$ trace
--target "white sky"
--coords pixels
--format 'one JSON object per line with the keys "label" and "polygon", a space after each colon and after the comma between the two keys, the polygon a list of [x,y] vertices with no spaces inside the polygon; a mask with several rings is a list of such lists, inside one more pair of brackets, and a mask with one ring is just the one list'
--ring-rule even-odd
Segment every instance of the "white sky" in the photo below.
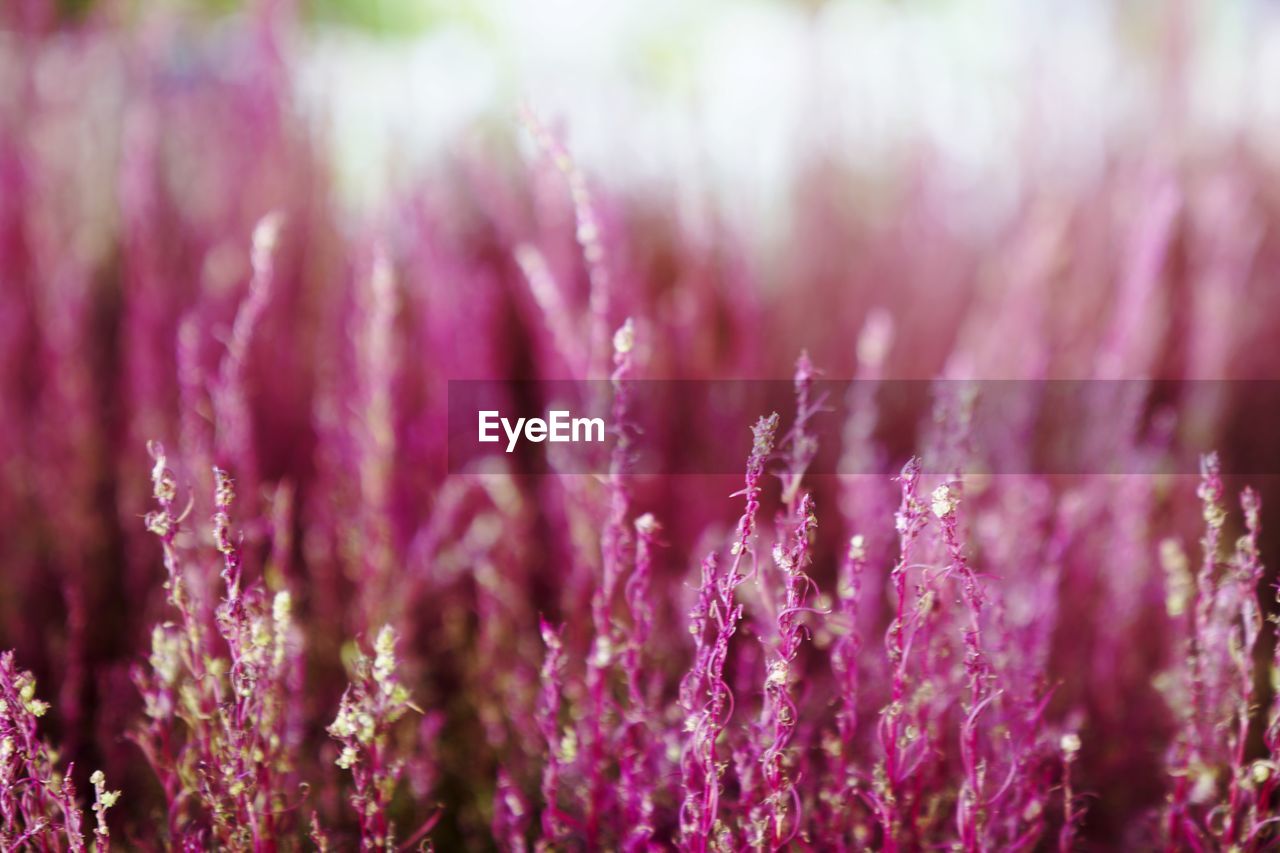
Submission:
{"label": "white sky", "polygon": [[[1010,159],[1029,157],[1057,179],[1075,183],[1095,167],[1108,143],[1151,135],[1158,104],[1159,19],[1133,11],[1175,5],[1116,0],[928,2],[854,0],[825,4],[816,14],[797,4],[741,0],[480,0],[413,41],[384,41],[345,31],[323,32],[302,47],[302,102],[323,121],[333,139],[344,188],[357,208],[376,198],[399,169],[430,161],[481,117],[513,117],[522,98],[546,118],[563,120],[574,156],[592,173],[616,187],[658,179],[711,188],[756,225],[770,225],[792,171],[806,150],[825,144],[872,170],[883,168],[923,139],[942,158],[960,193],[976,192],[995,213],[1015,191]],[[1186,0],[1193,32],[1190,125],[1201,142],[1243,126],[1272,140],[1280,134],[1280,6],[1262,0]]]}

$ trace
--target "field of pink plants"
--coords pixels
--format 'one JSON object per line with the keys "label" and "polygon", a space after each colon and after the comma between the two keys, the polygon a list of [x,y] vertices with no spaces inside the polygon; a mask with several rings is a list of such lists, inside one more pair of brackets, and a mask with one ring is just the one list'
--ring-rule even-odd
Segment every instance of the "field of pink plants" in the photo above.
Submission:
{"label": "field of pink plants", "polygon": [[[926,149],[881,174],[827,151],[800,168],[780,257],[762,263],[749,233],[672,185],[623,191],[572,157],[572,128],[530,111],[503,117],[359,218],[339,204],[323,136],[293,103],[284,13],[236,18],[212,32],[95,17],[62,27],[42,2],[0,6],[0,645],[0,767],[0,849],[32,849],[844,850],[1275,850],[1280,843],[1280,710],[1275,615],[1280,446],[1249,380],[1275,379],[1280,359],[1280,162],[1247,129],[1207,143],[1170,118],[1111,150],[1101,174],[1066,189],[1010,153],[1021,182],[1015,215],[996,229],[968,229]],[[511,381],[513,398],[542,380],[609,380],[612,456],[600,473],[537,473],[526,451],[451,470],[445,431],[448,379]],[[1172,396],[1125,383],[1077,440],[1105,449],[1115,470],[1036,473],[1036,395],[1027,392],[995,441],[974,441],[973,398],[943,382],[932,407],[881,413],[877,387],[933,378],[1000,380],[1189,380]],[[707,406],[639,419],[630,384],[653,379],[791,380],[789,405],[744,421]],[[696,439],[740,447],[740,475],[635,472],[633,451],[669,456]],[[817,428],[832,406],[813,390],[820,378],[856,379],[843,423]],[[845,473],[811,472],[821,431]],[[1201,469],[1154,471],[1189,452]]]}

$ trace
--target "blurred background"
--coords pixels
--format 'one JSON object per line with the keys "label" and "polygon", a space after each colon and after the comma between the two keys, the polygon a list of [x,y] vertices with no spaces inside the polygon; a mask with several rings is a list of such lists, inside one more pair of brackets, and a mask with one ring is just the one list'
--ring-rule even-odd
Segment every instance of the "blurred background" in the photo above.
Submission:
{"label": "blurred background", "polygon": [[[991,229],[1012,215],[1029,182],[1050,182],[1065,192],[1097,179],[1114,152],[1139,142],[1199,152],[1230,141],[1248,145],[1267,157],[1280,127],[1280,10],[1268,0],[1142,2],[1138,0],[1085,0],[1062,7],[1005,0],[845,0],[841,2],[619,0],[612,3],[413,0],[279,0],[250,6],[298,24],[278,29],[276,46],[290,67],[288,100],[299,119],[320,135],[345,201],[363,209],[488,126],[509,124],[522,103],[563,125],[576,159],[621,191],[659,182],[681,186],[691,199],[712,195],[745,224],[778,232],[789,214],[790,187],[815,156],[829,155],[882,180],[925,156],[946,180],[939,191],[955,195],[956,228]],[[11,25],[51,30],[120,24],[140,38],[146,31],[181,29],[188,39],[167,44],[170,70],[199,68],[230,81],[255,73],[252,64],[237,63],[230,43],[245,20],[246,3],[233,1],[14,0],[6,14]],[[124,94],[108,77],[91,90],[103,110]],[[45,85],[57,83],[57,58],[48,59]]]}
{"label": "blurred background", "polygon": [[[14,648],[54,706],[44,725],[82,776],[98,765],[123,789],[124,838],[145,838],[165,798],[125,733],[141,714],[129,669],[146,657],[152,626],[168,618],[158,544],[140,520],[152,507],[146,440],[161,439],[196,505],[190,551],[207,551],[211,462],[230,467],[239,482],[249,576],[294,593],[306,640],[302,774],[326,823],[350,830],[328,725],[346,682],[343,654],[385,620],[401,627],[412,695],[441,715],[396,807],[401,825],[417,825],[442,802],[441,844],[488,845],[498,766],[535,799],[541,750],[531,723],[508,709],[532,707],[542,653],[536,618],[584,612],[593,586],[601,496],[514,478],[486,489],[444,476],[445,381],[605,377],[612,330],[635,317],[638,362],[645,378],[788,378],[802,348],[829,378],[1280,379],[1280,4],[1266,0],[1083,0],[1062,4],[985,0],[485,2],[7,0],[0,4],[0,600],[0,648]],[[1164,802],[1163,762],[1174,723],[1152,675],[1181,656],[1182,629],[1166,624],[1160,542],[1173,537],[1194,552],[1202,516],[1187,478],[1136,481],[1113,493],[1047,482],[1042,528],[1066,518],[1064,625],[1048,641],[1054,722],[1084,720],[1081,789],[1096,792],[1085,833],[1103,849],[1143,849],[1137,821]],[[1255,426],[1255,402],[1227,383],[1102,414],[1098,439],[1135,454],[1219,448],[1227,471],[1280,470],[1280,444]],[[733,523],[735,481],[639,482],[634,508],[658,512],[664,527],[655,636],[677,638],[654,653],[670,699],[687,661],[689,582],[709,538]],[[831,589],[842,535],[867,529],[873,561],[889,559],[896,497],[884,482],[852,497],[829,481],[814,488],[829,517],[814,578]],[[678,449],[685,429],[748,442],[747,425],[679,411],[653,445]],[[995,530],[1017,530],[1030,498],[996,488],[973,501]],[[254,303],[254,226],[279,212],[267,296]],[[931,440],[924,416],[878,426],[909,448]],[[1042,566],[1043,556],[975,544],[980,554]],[[1279,526],[1264,515],[1263,562],[1276,565]],[[1267,507],[1280,505],[1277,482],[1253,477]],[[234,334],[245,304],[255,304],[246,337]],[[590,637],[571,626],[567,643],[579,653]],[[395,284],[374,286],[381,258]],[[206,552],[190,570],[217,573]]]}

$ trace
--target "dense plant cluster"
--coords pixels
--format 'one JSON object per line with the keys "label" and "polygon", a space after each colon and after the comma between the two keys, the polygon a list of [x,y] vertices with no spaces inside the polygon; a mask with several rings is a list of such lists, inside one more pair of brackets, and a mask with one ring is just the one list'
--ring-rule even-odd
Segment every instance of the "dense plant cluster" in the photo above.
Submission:
{"label": "dense plant cluster", "polygon": [[[1199,139],[1171,119],[1160,146],[1125,138],[1097,177],[1067,191],[1025,165],[1017,215],[997,229],[967,230],[942,168],[924,155],[890,178],[818,151],[794,187],[788,245],[769,259],[712,204],[661,186],[650,195],[614,193],[574,162],[562,131],[524,113],[507,133],[479,134],[431,175],[412,177],[366,221],[340,212],[317,129],[291,107],[286,16],[277,9],[205,32],[95,18],[58,30],[37,2],[1,10],[0,99],[0,619],[0,681],[0,847],[48,850],[139,849],[661,849],[1268,850],[1280,835],[1280,721],[1268,507],[1276,506],[1274,436],[1257,434],[1247,399],[1229,381],[1188,385],[1177,399],[1157,399],[1142,382],[1115,386],[1085,440],[1136,471],[1189,448],[1204,455],[1200,474],[1034,474],[1036,395],[998,424],[977,421],[964,387],[943,381],[925,410],[882,410],[876,389],[897,379],[1268,379],[1280,355],[1280,176],[1244,127],[1229,141]],[[611,388],[612,455],[600,476],[535,473],[526,452],[451,473],[446,463],[447,379],[510,379],[513,406],[537,379],[600,378]],[[638,379],[779,378],[793,380],[794,407],[742,424],[713,408],[665,413],[659,429],[638,430],[632,386]],[[856,377],[837,449],[852,471],[891,460],[898,477],[817,474],[820,375]],[[637,474],[635,450],[678,457],[694,435],[742,447],[741,476]],[[971,437],[998,429],[998,447],[1029,473],[993,476]],[[1251,485],[1222,473],[1256,466]]]}

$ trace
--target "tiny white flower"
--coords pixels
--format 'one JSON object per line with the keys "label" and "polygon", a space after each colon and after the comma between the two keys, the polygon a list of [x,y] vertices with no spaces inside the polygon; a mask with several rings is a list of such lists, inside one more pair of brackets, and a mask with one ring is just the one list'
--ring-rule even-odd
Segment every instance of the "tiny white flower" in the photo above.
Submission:
{"label": "tiny white flower", "polygon": [[960,501],[949,483],[943,483],[934,490],[931,497],[933,513],[939,518],[945,518],[954,513]]}

